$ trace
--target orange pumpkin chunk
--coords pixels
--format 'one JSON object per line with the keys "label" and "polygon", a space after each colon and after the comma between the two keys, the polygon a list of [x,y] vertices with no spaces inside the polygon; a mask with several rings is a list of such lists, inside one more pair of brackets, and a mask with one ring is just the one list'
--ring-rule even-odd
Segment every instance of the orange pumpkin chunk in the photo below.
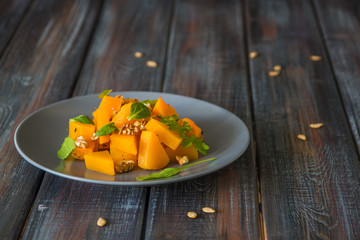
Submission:
{"label": "orange pumpkin chunk", "polygon": [[108,151],[98,151],[100,152],[95,152],[89,153],[84,156],[86,167],[91,170],[95,171],[109,175],[115,175],[114,163]]}
{"label": "orange pumpkin chunk", "polygon": [[182,156],[180,157],[187,156],[190,161],[197,160],[198,158],[198,152],[194,147],[192,144],[190,147],[185,148],[180,145],[177,149],[173,150],[167,147],[165,147],[165,150],[168,155],[170,159],[170,161],[176,162],[176,156]]}
{"label": "orange pumpkin chunk", "polygon": [[165,167],[169,162],[169,158],[155,133],[150,131],[143,131],[140,138],[139,150],[138,161],[138,166],[144,169],[155,170],[157,170]]}
{"label": "orange pumpkin chunk", "polygon": [[[113,115],[113,113],[119,111],[123,101],[123,97],[117,98],[119,97],[114,97],[106,95],[105,95],[102,100],[99,106],[99,107],[96,111],[96,117],[97,129],[101,128],[103,126],[109,123]],[[109,136],[107,135],[108,136],[103,136],[99,137],[99,143],[101,144],[109,142],[110,140]]]}
{"label": "orange pumpkin chunk", "polygon": [[150,120],[145,126],[147,130],[155,132],[158,137],[159,137],[160,141],[169,147],[174,150],[181,144],[182,140],[177,132],[170,130],[168,126],[155,119],[150,119]]}
{"label": "orange pumpkin chunk", "polygon": [[72,155],[75,159],[84,160],[84,155],[89,153],[94,152],[98,150],[97,146],[97,142],[93,141],[89,140],[91,141],[87,141],[88,145],[87,144],[86,148],[77,147],[73,150]]}
{"label": "orange pumpkin chunk", "polygon": [[169,116],[178,115],[175,109],[176,108],[174,108],[168,104],[165,103],[161,97],[159,97],[152,111],[152,115],[155,116],[167,117]]}
{"label": "orange pumpkin chunk", "polygon": [[85,124],[78,122],[74,120],[70,120],[69,123],[69,137],[74,140],[78,137],[82,135],[85,140],[90,140],[93,135],[95,132],[95,125],[91,124]]}
{"label": "orange pumpkin chunk", "polygon": [[180,127],[181,126],[183,125],[183,122],[187,122],[190,126],[192,130],[188,132],[187,133],[188,136],[190,136],[194,135],[199,138],[202,139],[202,132],[201,128],[198,127],[191,119],[187,118],[184,118],[180,119],[178,123]]}
{"label": "orange pumpkin chunk", "polygon": [[116,148],[121,151],[134,155],[137,155],[138,151],[138,140],[137,136],[133,135],[126,135],[112,134],[110,137],[110,150],[115,147]]}
{"label": "orange pumpkin chunk", "polygon": [[137,155],[130,154],[122,151],[115,147],[111,146],[110,153],[111,156],[113,160],[115,167],[118,162],[126,160],[132,160],[137,166]]}
{"label": "orange pumpkin chunk", "polygon": [[134,103],[132,102],[126,104],[121,107],[119,112],[113,117],[112,122],[114,122],[116,127],[119,128],[120,128],[124,125],[128,123],[134,124],[137,120],[135,119],[129,121],[127,118],[130,115],[131,105]]}

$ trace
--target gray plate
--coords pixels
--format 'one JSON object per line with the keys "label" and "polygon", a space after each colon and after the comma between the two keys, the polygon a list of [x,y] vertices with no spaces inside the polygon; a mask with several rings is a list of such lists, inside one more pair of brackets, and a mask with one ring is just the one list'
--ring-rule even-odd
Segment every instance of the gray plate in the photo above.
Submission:
{"label": "gray plate", "polygon": [[[198,126],[204,131],[204,140],[210,147],[207,155],[200,157],[198,161],[213,157],[218,158],[214,161],[199,164],[182,171],[177,175],[170,178],[146,181],[136,181],[136,176],[143,176],[155,172],[138,168],[128,173],[111,176],[99,173],[86,169],[84,162],[79,160],[62,160],[57,157],[57,152],[68,133],[68,119],[82,114],[92,116],[91,114],[98,106],[100,102],[96,95],[91,95],[72,98],[49,105],[33,113],[25,119],[17,128],[14,137],[16,148],[23,158],[33,165],[43,170],[59,176],[75,180],[93,183],[112,185],[133,186],[147,186],[170,183],[187,180],[202,176],[218,170],[228,165],[237,159],[245,150],[249,143],[249,131],[243,122],[234,114],[222,108],[204,101],[188,97],[172,94],[153,92],[115,92],[110,95],[120,94],[132,98],[137,98],[141,100],[152,99],[156,99],[161,96],[163,100],[176,108],[178,114],[182,117],[187,117],[195,121]],[[178,167],[174,162],[167,167]]]}

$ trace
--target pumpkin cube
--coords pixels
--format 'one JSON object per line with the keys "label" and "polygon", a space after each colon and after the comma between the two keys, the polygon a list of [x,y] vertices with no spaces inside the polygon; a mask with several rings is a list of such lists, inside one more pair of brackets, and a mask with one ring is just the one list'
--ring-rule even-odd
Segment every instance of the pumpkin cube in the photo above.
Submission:
{"label": "pumpkin cube", "polygon": [[130,154],[122,151],[115,147],[111,146],[110,150],[110,154],[113,160],[115,167],[117,163],[121,161],[131,160],[134,161],[135,165],[137,165],[137,155]]}
{"label": "pumpkin cube", "polygon": [[[115,112],[119,111],[123,101],[123,97],[117,98],[119,97],[114,97],[106,95],[105,95],[102,100],[97,110],[95,116],[96,116],[96,120],[97,126],[96,124],[97,129],[98,129],[105,125],[109,123],[112,117]],[[103,136],[99,137],[99,143],[101,144],[109,142],[110,140],[109,136],[107,135],[108,136]]]}
{"label": "pumpkin cube", "polygon": [[116,148],[121,151],[134,155],[137,155],[138,153],[138,137],[135,135],[126,135],[112,134],[110,137],[110,152],[112,148]]}
{"label": "pumpkin cube", "polygon": [[135,102],[131,102],[122,106],[117,114],[113,117],[112,122],[114,122],[114,123],[117,128],[121,128],[124,125],[128,123],[132,124],[136,122],[137,120],[135,119],[129,120],[126,118],[130,115],[131,105]]}
{"label": "pumpkin cube", "polygon": [[157,170],[166,167],[166,166],[169,162],[169,158],[161,143],[160,142],[159,138],[156,136],[155,132],[149,131],[143,131],[140,138],[139,149],[138,162],[138,166],[144,169],[155,170]]}
{"label": "pumpkin cube", "polygon": [[89,153],[97,151],[97,142],[95,141],[90,141],[92,140],[88,141],[87,142],[88,145],[85,148],[77,147],[73,150],[72,154],[71,154],[73,158],[81,160],[84,160],[84,155],[88,154]]}
{"label": "pumpkin cube", "polygon": [[161,97],[159,97],[152,111],[152,115],[155,116],[167,117],[169,116],[178,115],[175,109],[176,108],[174,108],[168,104],[165,103]]}
{"label": "pumpkin cube", "polygon": [[170,130],[168,126],[155,119],[150,119],[150,121],[145,126],[147,130],[155,132],[158,137],[162,143],[163,143],[169,147],[174,150],[179,146],[182,141],[182,138],[180,138],[179,134],[175,131]]}
{"label": "pumpkin cube", "polygon": [[176,162],[176,156],[182,156],[180,157],[187,156],[190,161],[197,160],[198,158],[198,152],[192,144],[191,146],[186,148],[182,147],[182,145],[179,145],[179,146],[177,149],[173,150],[167,147],[165,147],[165,150],[168,155],[170,159],[170,161]]}
{"label": "pumpkin cube", "polygon": [[187,133],[188,136],[190,136],[194,135],[199,138],[202,139],[202,132],[201,128],[198,127],[191,119],[187,118],[183,118],[178,121],[179,126],[182,126],[183,124],[183,122],[187,122],[190,126],[192,130],[188,132]]}
{"label": "pumpkin cube", "polygon": [[114,163],[109,152],[107,151],[98,151],[100,152],[95,152],[89,153],[84,156],[86,168],[95,171],[109,175],[115,175]]}
{"label": "pumpkin cube", "polygon": [[93,135],[95,132],[95,125],[91,124],[84,124],[74,120],[69,120],[69,137],[74,140],[76,140],[77,137],[81,136],[86,140],[90,140]]}

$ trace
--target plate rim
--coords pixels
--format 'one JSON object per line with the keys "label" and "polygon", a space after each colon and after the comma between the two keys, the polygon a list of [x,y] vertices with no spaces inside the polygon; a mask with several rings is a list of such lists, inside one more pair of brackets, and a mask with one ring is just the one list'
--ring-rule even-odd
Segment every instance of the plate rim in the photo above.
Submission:
{"label": "plate rim", "polygon": [[[210,168],[203,171],[192,174],[179,177],[174,176],[169,178],[151,180],[147,181],[115,181],[100,180],[85,178],[63,173],[49,168],[42,165],[32,159],[24,153],[18,143],[19,133],[25,122],[40,112],[66,102],[88,97],[97,97],[100,93],[72,97],[55,102],[44,106],[36,110],[24,118],[17,127],[14,134],[14,143],[16,148],[19,153],[27,162],[41,170],[55,175],[64,178],[87,183],[118,186],[143,187],[153,186],[185,181],[201,177],[212,173],[222,169],[236,161],[247,149],[250,143],[250,133],[248,128],[242,119],[240,119],[237,115],[222,107],[204,100],[178,94],[150,91],[116,91],[110,93],[123,95],[130,94],[138,94],[138,95],[151,93],[159,95],[159,97],[168,96],[173,96],[197,101],[203,103],[212,105],[213,107],[220,108],[229,114],[236,117],[245,133],[246,141],[242,150],[234,156],[233,160],[228,161],[223,164],[221,164],[216,168]],[[210,164],[212,162],[202,164]]]}

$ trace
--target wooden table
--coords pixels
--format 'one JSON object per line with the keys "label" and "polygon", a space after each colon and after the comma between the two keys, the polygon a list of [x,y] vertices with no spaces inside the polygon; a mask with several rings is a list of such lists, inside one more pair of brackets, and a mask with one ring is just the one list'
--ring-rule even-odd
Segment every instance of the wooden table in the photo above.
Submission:
{"label": "wooden table", "polygon": [[[360,2],[355,0],[263,0],[225,1],[205,0],[199,1],[81,0],[2,0],[0,6],[0,239],[148,239],[360,239],[360,166],[359,159],[360,137]],[[92,184],[65,179],[42,171],[26,162],[15,149],[13,135],[18,124],[32,112],[44,106],[67,98],[100,92],[105,89],[120,91],[134,90],[168,92],[202,99],[232,111],[246,123],[251,133],[251,143],[245,154],[228,167],[207,176],[189,181],[152,187],[120,187]],[[100,215],[109,221],[105,227],[97,227],[96,222]],[[205,205],[216,209],[216,214],[205,214],[200,211]],[[199,212],[198,218],[192,220],[185,215],[189,211]],[[146,67],[148,59],[158,62],[157,68]],[[275,65],[281,65],[281,71],[269,76]],[[310,128],[310,123],[323,123],[323,127],[316,129]],[[140,59],[134,57],[134,51],[141,51],[145,56]],[[311,60],[312,55],[321,56],[320,62]],[[297,134],[305,134],[306,142],[297,138]],[[259,55],[251,59],[250,53],[256,51]]]}

